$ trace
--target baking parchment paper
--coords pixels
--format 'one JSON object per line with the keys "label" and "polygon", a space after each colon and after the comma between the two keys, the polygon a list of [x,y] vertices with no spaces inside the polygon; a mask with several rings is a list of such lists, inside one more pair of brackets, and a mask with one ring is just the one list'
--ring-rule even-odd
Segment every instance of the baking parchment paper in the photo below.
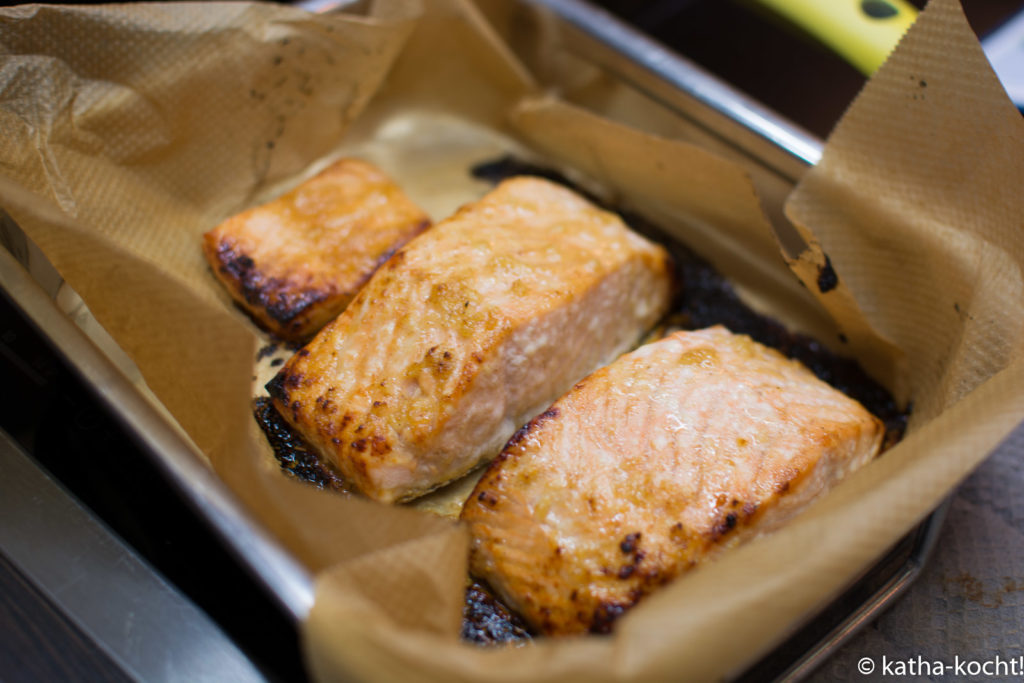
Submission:
{"label": "baking parchment paper", "polygon": [[[916,409],[906,439],[781,531],[736,550],[654,595],[622,619],[613,636],[539,641],[522,648],[480,650],[457,640],[465,572],[464,531],[430,514],[330,495],[289,481],[276,469],[248,411],[254,356],[261,338],[207,273],[198,245],[200,234],[228,216],[293,184],[347,149],[411,136],[430,117],[458,117],[471,130],[487,129],[529,146],[549,162],[582,171],[611,195],[694,244],[771,312],[814,303],[792,296],[785,259],[770,245],[775,226],[761,213],[755,188],[741,168],[682,142],[645,134],[565,103],[531,76],[470,3],[374,2],[366,16],[313,16],[291,8],[249,3],[158,4],[86,8],[27,6],[0,10],[0,203],[33,239],[138,367],[146,383],[250,511],[317,575],[316,603],[303,629],[308,663],[315,677],[448,680],[707,679],[734,673],[786,636],[813,608],[823,605],[937,504],[1024,416],[1024,364],[1021,360],[1024,124],[997,83],[955,0],[935,0],[840,123],[819,166],[806,175],[787,210],[812,247],[790,264],[866,366]],[[822,293],[818,282],[828,255],[839,285]]]}

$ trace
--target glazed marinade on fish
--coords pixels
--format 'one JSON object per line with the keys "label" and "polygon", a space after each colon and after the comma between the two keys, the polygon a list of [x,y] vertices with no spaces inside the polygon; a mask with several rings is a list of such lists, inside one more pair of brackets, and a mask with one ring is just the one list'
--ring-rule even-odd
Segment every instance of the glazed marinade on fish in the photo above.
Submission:
{"label": "glazed marinade on fish", "polygon": [[215,276],[235,300],[266,330],[289,341],[305,341],[343,310],[372,274],[394,251],[431,225],[429,219],[381,169],[359,159],[341,159],[283,196],[232,217],[204,235],[203,250]]}
{"label": "glazed marinade on fish", "polygon": [[344,312],[293,357],[267,387],[276,408],[319,454],[365,495],[387,503],[412,498],[456,478],[497,453],[514,431],[592,370],[626,350],[665,313],[670,300],[671,280],[668,252],[631,231],[616,215],[598,208],[567,188],[536,177],[512,178],[400,249],[372,278]]}
{"label": "glazed marinade on fish", "polygon": [[703,330],[679,332],[640,348],[590,375],[516,434],[485,473],[462,510],[471,533],[471,574],[483,579],[539,633],[554,634],[607,631],[617,617],[651,591],[727,547],[777,527],[846,475],[874,458],[885,430],[881,422],[855,401],[824,383],[798,362],[720,326]]}

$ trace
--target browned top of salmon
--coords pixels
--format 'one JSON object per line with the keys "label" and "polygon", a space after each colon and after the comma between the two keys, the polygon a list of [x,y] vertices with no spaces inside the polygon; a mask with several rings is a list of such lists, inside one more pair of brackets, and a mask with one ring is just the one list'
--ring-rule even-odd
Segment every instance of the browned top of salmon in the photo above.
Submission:
{"label": "browned top of salmon", "polygon": [[522,177],[507,180],[479,201],[466,206],[396,253],[340,316],[288,362],[268,388],[285,418],[330,462],[367,495],[387,502],[423,493],[466,472],[485,457],[493,457],[515,429],[595,367],[625,350],[665,312],[671,291],[667,252],[629,230],[616,215],[600,210],[570,190],[538,178]]}
{"label": "browned top of salmon", "polygon": [[484,579],[536,628],[549,634],[607,630],[614,619],[646,594],[729,545],[778,525],[847,473],[870,460],[877,453],[883,432],[881,423],[856,402],[817,379],[804,366],[747,338],[718,327],[694,332],[680,332],[643,347],[589,376],[516,435],[484,475],[462,511],[472,535],[471,572]]}
{"label": "browned top of salmon", "polygon": [[232,217],[204,235],[204,252],[216,276],[234,297],[264,328],[287,340],[305,340],[339,314],[374,272],[395,250],[429,226],[429,217],[411,201],[393,181],[372,164],[356,159],[341,159],[281,197]]}

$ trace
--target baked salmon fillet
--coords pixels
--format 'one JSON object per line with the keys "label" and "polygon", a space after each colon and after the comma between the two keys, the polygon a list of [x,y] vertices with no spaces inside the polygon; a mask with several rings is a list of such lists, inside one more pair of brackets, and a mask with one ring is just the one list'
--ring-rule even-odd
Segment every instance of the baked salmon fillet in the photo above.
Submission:
{"label": "baked salmon fillet", "polygon": [[375,166],[357,159],[341,159],[278,199],[235,215],[204,235],[203,250],[216,278],[225,286],[233,299],[265,329],[285,340],[306,341],[327,322],[339,315],[372,274],[394,251],[431,225],[428,216],[410,200],[394,182]]}
{"label": "baked salmon fillet", "polygon": [[480,480],[461,513],[471,532],[471,574],[483,579],[539,633],[560,634],[607,631],[616,618],[652,590],[741,540],[777,527],[844,476],[871,460],[878,452],[884,430],[881,423],[856,402],[822,382],[802,365],[749,339],[718,328],[677,333],[632,352],[586,378],[514,436]]}
{"label": "baked salmon fillet", "polygon": [[477,202],[465,206],[396,253],[367,284],[346,311],[289,360],[267,387],[276,408],[321,456],[368,497],[387,502],[405,500],[427,492],[462,475],[486,459],[493,458],[516,429],[595,368],[626,350],[663,315],[670,301],[671,275],[666,251],[630,230],[617,216],[599,209],[572,191],[540,178],[519,177],[506,180]]}

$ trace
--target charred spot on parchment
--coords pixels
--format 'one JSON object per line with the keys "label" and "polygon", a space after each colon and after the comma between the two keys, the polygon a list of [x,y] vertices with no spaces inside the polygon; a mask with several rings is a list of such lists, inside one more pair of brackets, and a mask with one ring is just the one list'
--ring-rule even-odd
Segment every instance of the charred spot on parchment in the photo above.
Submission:
{"label": "charred spot on parchment", "polygon": [[473,580],[466,590],[461,637],[465,640],[483,645],[492,645],[521,642],[531,640],[531,635],[525,623],[496,598],[491,593],[482,583]]}
{"label": "charred spot on parchment", "polygon": [[827,254],[825,254],[825,263],[819,266],[818,271],[817,285],[820,292],[823,294],[833,290],[838,286],[838,277]]}
{"label": "charred spot on parchment", "polygon": [[278,350],[279,344],[276,342],[270,342],[263,346],[258,350],[256,358],[257,362],[274,354]]}
{"label": "charred spot on parchment", "polygon": [[253,401],[253,412],[256,420],[266,436],[282,470],[321,489],[328,489],[344,493],[351,493],[351,489],[345,481],[319,458],[302,437],[297,434],[280,415],[269,398],[261,397]]}

